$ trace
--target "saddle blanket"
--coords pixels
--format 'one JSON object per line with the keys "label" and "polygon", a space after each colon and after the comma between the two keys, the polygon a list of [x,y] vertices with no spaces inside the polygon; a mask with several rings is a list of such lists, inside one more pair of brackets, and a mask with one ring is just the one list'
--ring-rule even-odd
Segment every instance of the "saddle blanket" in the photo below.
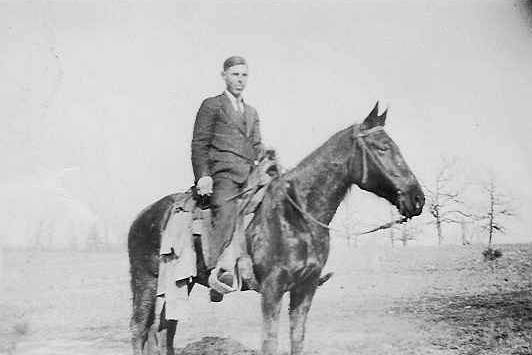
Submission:
{"label": "saddle blanket", "polygon": [[162,233],[161,242],[158,289],[158,295],[162,295],[171,287],[175,286],[175,282],[179,280],[184,280],[197,275],[196,264],[196,255],[193,244],[192,223],[192,212],[184,212],[172,214],[169,219],[166,228]]}
{"label": "saddle blanket", "polygon": [[161,299],[157,303],[158,312],[155,314],[160,314],[160,309],[165,306],[165,317],[169,320],[183,320],[187,313],[188,289],[185,284],[187,280],[197,275],[196,256],[193,241],[193,220],[195,204],[191,197],[191,193],[183,193],[176,196],[176,201],[168,213],[165,223],[161,227],[161,245],[159,255],[159,271],[157,289],[157,296]]}
{"label": "saddle blanket", "polygon": [[[200,208],[193,197],[193,191],[175,194],[175,202],[169,210],[161,227],[161,241],[157,296],[163,301],[162,306],[166,305],[165,310],[167,319],[182,319],[186,313],[188,296],[187,280],[197,276],[197,255],[194,245],[194,235],[201,235],[202,255],[205,261],[212,255],[209,251],[209,236],[211,227],[210,210]],[[242,194],[238,196],[239,204],[236,227],[231,241],[218,260],[218,265],[222,265],[227,270],[236,266],[236,262],[246,248],[245,230],[252,218],[253,214],[261,203],[272,177],[268,174],[272,167],[276,167],[276,160],[266,157],[252,173],[249,178],[247,187]],[[242,283],[237,275],[234,289],[241,289]]]}
{"label": "saddle blanket", "polygon": [[[194,236],[199,235],[201,239],[202,250],[198,252],[202,253],[204,258],[209,258],[210,210],[202,210],[196,206],[191,194],[185,193],[183,198],[177,198],[161,228],[161,246],[159,254],[159,269],[157,291],[159,313],[164,305],[166,319],[182,320],[187,312],[188,291],[187,280],[197,276],[197,253],[194,246]],[[233,239],[221,256],[219,262],[227,270],[236,266],[236,261],[240,255],[241,250],[246,250],[242,245],[245,241],[245,228],[252,218],[252,214],[237,216],[238,220]],[[235,289],[240,289],[242,285],[239,275],[233,285]],[[243,215],[244,204],[239,211]],[[263,191],[258,195],[263,196]],[[247,202],[244,206],[250,206]]]}

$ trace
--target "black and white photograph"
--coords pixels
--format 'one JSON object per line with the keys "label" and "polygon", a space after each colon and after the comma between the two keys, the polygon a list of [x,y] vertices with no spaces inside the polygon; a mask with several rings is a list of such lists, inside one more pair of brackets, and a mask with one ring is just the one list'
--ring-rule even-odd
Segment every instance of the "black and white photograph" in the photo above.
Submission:
{"label": "black and white photograph", "polygon": [[0,0],[0,349],[4,355],[532,355],[532,59],[532,0],[404,1],[380,0],[226,0],[171,1],[81,0]]}

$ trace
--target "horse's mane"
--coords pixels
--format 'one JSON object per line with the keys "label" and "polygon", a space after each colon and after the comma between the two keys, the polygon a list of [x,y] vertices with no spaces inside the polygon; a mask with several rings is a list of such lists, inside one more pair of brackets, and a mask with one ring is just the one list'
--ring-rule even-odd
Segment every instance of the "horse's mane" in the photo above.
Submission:
{"label": "horse's mane", "polygon": [[297,165],[285,173],[285,177],[289,179],[301,173],[301,172],[310,168],[311,169],[323,161],[329,158],[336,158],[331,156],[333,149],[337,148],[340,140],[341,142],[348,134],[350,138],[354,125],[351,125],[337,132],[330,137],[323,143],[314,150],[300,161]]}

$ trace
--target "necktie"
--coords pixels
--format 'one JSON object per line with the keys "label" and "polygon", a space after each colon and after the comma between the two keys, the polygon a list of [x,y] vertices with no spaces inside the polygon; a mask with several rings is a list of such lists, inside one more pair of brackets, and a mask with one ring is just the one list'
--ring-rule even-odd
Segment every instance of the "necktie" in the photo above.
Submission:
{"label": "necktie", "polygon": [[243,105],[242,101],[238,101],[240,102],[237,102],[237,115],[240,116],[242,127],[245,129],[243,130],[247,130],[247,123],[245,118],[243,114]]}

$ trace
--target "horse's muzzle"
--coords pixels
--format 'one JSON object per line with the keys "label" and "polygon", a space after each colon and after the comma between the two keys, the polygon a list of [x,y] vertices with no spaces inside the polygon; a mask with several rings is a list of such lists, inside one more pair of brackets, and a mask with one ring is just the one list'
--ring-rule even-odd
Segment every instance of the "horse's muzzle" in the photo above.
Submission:
{"label": "horse's muzzle", "polygon": [[425,202],[425,197],[418,183],[404,193],[402,191],[398,191],[398,209],[401,215],[405,217],[410,218],[420,215],[423,209]]}

